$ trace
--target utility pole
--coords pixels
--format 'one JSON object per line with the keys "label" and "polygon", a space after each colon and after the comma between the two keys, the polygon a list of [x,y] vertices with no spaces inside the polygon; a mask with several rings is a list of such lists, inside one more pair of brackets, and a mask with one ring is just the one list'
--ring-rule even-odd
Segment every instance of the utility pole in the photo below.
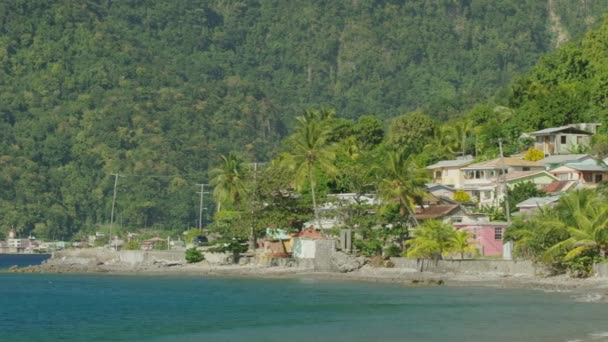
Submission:
{"label": "utility pole", "polygon": [[502,139],[499,139],[500,164],[501,166],[501,185],[504,197],[505,205],[506,218],[508,223],[512,222],[511,221],[510,216],[510,207],[508,193],[508,187],[506,183],[506,174],[502,144]]}
{"label": "utility pole", "polygon": [[[115,180],[113,190],[113,195],[111,211],[111,217],[109,237],[109,242],[111,248],[111,244],[113,239],[112,238],[112,233],[114,218],[114,212],[116,199],[117,193],[117,188],[118,178],[121,177],[120,174],[116,173],[111,175],[115,176]],[[116,249],[116,245],[114,248]]]}
{"label": "utility pole", "polygon": [[200,186],[201,186],[201,191],[196,193],[200,194],[199,214],[198,227],[200,232],[201,230],[202,232],[203,224],[203,218],[204,198],[204,194],[209,194],[209,192],[205,192],[204,189],[208,184],[196,184]]}

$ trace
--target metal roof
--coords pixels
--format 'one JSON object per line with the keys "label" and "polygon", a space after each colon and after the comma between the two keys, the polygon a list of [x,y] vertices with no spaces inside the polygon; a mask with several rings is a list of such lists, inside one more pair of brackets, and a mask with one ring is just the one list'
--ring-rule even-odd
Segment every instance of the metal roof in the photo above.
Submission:
{"label": "metal roof", "polygon": [[564,154],[562,155],[551,155],[539,160],[540,163],[545,164],[560,164],[570,162],[576,162],[592,158],[590,155],[586,154]]}
{"label": "metal roof", "polygon": [[427,167],[427,169],[445,168],[448,167],[458,167],[463,166],[469,164],[473,162],[473,159],[458,159],[456,160],[446,160],[440,161],[434,164]]}
{"label": "metal roof", "polygon": [[533,136],[540,135],[549,135],[553,133],[563,132],[566,133],[577,134],[581,134],[592,135],[592,133],[578,128],[570,125],[565,125],[567,126],[562,126],[558,127],[548,128],[526,134]]}
{"label": "metal roof", "polygon": [[542,206],[553,203],[558,201],[560,197],[559,195],[554,195],[556,196],[540,197],[533,197],[525,200],[515,205],[519,208],[524,207],[537,207]]}
{"label": "metal roof", "polygon": [[569,163],[562,165],[579,171],[608,171],[608,167],[606,165],[600,164],[578,163]]}

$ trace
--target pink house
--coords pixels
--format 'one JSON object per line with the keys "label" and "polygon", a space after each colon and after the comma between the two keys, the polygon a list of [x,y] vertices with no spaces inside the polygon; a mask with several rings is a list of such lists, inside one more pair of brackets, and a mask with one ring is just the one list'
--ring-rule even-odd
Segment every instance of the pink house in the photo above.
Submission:
{"label": "pink house", "polygon": [[503,237],[509,223],[503,222],[481,222],[476,224],[454,224],[455,229],[458,230],[465,229],[474,234],[474,240],[480,255],[485,256],[497,256],[503,254]]}

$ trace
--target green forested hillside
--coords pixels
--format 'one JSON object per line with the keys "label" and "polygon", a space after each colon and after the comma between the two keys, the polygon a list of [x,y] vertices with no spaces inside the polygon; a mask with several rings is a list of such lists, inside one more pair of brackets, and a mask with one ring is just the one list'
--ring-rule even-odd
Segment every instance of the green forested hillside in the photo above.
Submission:
{"label": "green forested hillside", "polygon": [[[0,227],[11,226],[51,237],[68,237],[77,231],[109,221],[114,172],[126,175],[119,179],[117,210],[120,223],[127,227],[156,226],[181,229],[194,224],[197,217],[195,183],[207,181],[207,170],[217,163],[217,155],[236,149],[248,160],[268,160],[293,123],[293,116],[308,108],[334,107],[339,117],[352,118],[371,113],[384,119],[418,109],[438,118],[447,119],[494,95],[516,75],[527,71],[540,56],[593,27],[608,6],[605,1],[535,0],[500,1],[484,0],[350,1],[346,2],[253,0],[249,1],[207,1],[18,0],[0,2]],[[519,93],[530,93],[529,81],[521,80],[510,100],[514,108],[532,107]],[[536,120],[528,126],[539,126],[546,122]]]}

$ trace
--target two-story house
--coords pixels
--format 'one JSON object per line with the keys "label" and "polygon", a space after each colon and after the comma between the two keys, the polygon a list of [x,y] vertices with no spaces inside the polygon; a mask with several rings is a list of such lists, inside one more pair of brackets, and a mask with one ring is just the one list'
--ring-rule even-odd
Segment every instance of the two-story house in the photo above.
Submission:
{"label": "two-story house", "polygon": [[509,186],[522,182],[531,182],[540,186],[548,184],[557,179],[545,171],[545,166],[539,163],[511,157],[504,157],[469,165],[460,169],[464,174],[464,179],[463,190],[467,192],[471,197],[477,201],[480,206],[491,205],[497,205],[502,198],[501,184],[505,183]]}
{"label": "two-story house", "polygon": [[443,160],[427,167],[432,173],[432,183],[439,184],[452,187],[456,189],[462,189],[464,182],[464,175],[461,171],[461,168],[473,163],[473,159],[472,156],[466,156],[462,158],[454,160]]}

